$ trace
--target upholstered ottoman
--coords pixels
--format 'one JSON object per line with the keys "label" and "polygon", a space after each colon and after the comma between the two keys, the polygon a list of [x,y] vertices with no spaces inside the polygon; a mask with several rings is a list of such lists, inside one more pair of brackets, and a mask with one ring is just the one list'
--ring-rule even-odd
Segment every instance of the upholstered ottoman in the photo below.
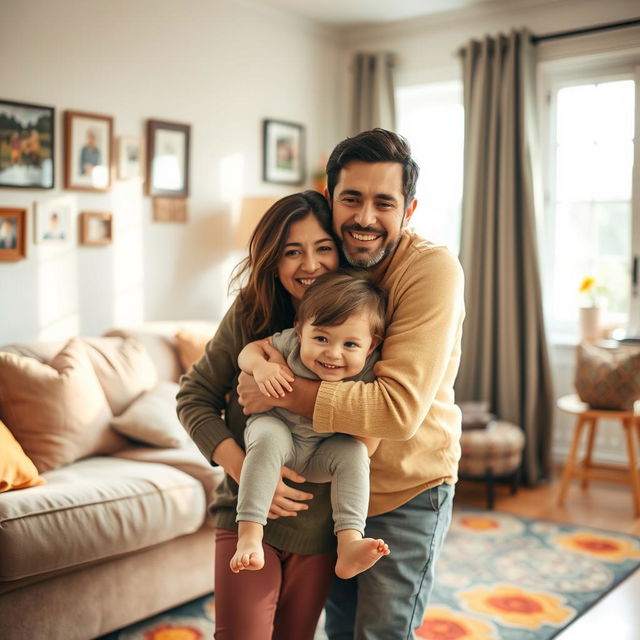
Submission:
{"label": "upholstered ottoman", "polygon": [[463,479],[480,479],[485,481],[487,486],[487,504],[489,509],[493,509],[494,501],[494,479],[499,478],[511,478],[512,493],[516,493],[519,482],[522,454],[525,442],[524,434],[519,426],[504,421],[495,420],[488,424],[486,428],[463,430],[461,438],[462,455],[459,467],[459,476]]}

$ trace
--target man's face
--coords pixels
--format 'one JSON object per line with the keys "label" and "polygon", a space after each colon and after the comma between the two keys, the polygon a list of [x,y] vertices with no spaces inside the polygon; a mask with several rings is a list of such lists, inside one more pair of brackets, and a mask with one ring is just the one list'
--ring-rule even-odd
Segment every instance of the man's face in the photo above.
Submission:
{"label": "man's face", "polygon": [[401,163],[391,162],[382,162],[370,163],[358,161],[352,161],[342,168],[334,191],[332,205],[334,230],[340,240],[345,257],[352,266],[367,268],[372,268],[382,264],[392,255],[400,240],[402,230],[408,222],[417,203],[414,199],[405,210],[402,186],[403,182],[403,169]]}

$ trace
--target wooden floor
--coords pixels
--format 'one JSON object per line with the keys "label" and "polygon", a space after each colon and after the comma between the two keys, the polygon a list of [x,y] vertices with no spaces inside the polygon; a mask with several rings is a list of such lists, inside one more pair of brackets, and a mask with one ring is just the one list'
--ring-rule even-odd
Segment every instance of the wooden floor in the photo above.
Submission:
{"label": "wooden floor", "polygon": [[[577,525],[584,525],[633,535],[640,536],[640,518],[634,518],[630,488],[617,485],[594,482],[584,491],[578,481],[573,481],[568,492],[565,507],[558,507],[556,503],[559,486],[559,469],[553,482],[533,489],[521,488],[515,496],[511,496],[507,486],[497,486],[495,509],[525,517],[536,518]],[[604,638],[619,640],[640,640],[640,570],[638,570],[557,636],[554,640],[600,640]],[[486,507],[485,485],[477,482],[461,481],[457,484],[455,505]]]}

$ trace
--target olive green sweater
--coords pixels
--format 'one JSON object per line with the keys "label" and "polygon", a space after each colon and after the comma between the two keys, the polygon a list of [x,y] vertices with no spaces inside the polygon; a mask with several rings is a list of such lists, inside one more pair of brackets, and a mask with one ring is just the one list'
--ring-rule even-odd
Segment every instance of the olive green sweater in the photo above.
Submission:
{"label": "olive green sweater", "polygon": [[[231,437],[244,449],[243,435],[246,419],[238,402],[236,388],[239,371],[237,358],[244,345],[250,341],[243,331],[237,315],[239,306],[234,303],[223,319],[215,335],[207,344],[204,355],[181,379],[181,387],[177,397],[177,411],[181,422],[207,460],[212,461],[212,454],[220,442]],[[309,510],[299,512],[296,517],[284,517],[268,521],[264,531],[264,541],[283,551],[306,554],[329,552],[335,549],[330,500],[330,484],[303,483],[292,485],[299,489],[313,494],[314,498],[307,502]],[[229,530],[238,530],[235,522],[238,484],[227,474],[223,481],[217,488],[210,508],[218,527]]]}

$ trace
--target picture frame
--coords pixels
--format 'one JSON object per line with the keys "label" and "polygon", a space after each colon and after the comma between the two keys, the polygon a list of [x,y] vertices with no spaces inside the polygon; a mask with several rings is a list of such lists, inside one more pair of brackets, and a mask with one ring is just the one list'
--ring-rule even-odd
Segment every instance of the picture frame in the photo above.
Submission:
{"label": "picture frame", "polygon": [[64,185],[66,189],[85,191],[102,192],[110,190],[113,159],[113,117],[104,115],[74,111],[65,111],[65,176]]}
{"label": "picture frame", "polygon": [[11,101],[0,99],[0,188],[54,189],[55,164],[55,108],[49,106]]}
{"label": "picture frame", "polygon": [[117,157],[118,179],[122,180],[126,180],[138,178],[142,176],[144,163],[144,148],[143,139],[138,136],[120,136],[117,140]]}
{"label": "picture frame", "polygon": [[147,121],[147,155],[146,194],[152,196],[186,198],[189,194],[189,175],[190,125],[151,119]]}
{"label": "picture frame", "polygon": [[263,123],[263,181],[280,184],[299,185],[303,183],[305,178],[305,129],[303,125],[284,121],[265,119]]}
{"label": "picture frame", "polygon": [[65,195],[35,203],[34,212],[34,241],[38,244],[55,244],[66,243],[71,239],[72,227],[77,215],[77,199],[73,196]]}
{"label": "picture frame", "polygon": [[26,239],[27,227],[27,209],[21,208],[0,208],[0,261],[18,261],[26,258],[27,250],[27,243]]}
{"label": "picture frame", "polygon": [[112,243],[113,239],[113,215],[109,212],[82,212],[80,215],[80,245],[85,246],[104,246]]}

